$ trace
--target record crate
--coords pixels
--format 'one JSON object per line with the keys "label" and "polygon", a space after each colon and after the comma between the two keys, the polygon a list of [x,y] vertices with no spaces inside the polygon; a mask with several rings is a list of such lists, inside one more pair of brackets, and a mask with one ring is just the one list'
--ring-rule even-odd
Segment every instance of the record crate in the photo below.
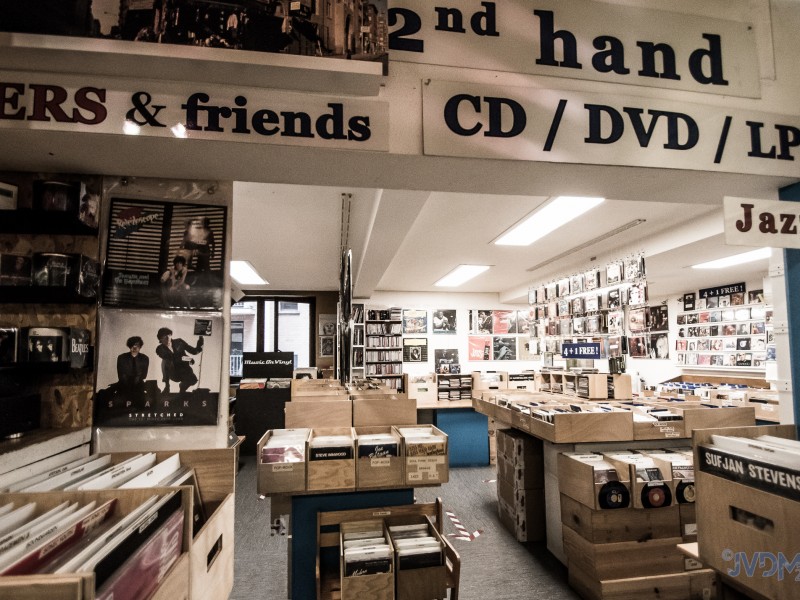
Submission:
{"label": "record crate", "polygon": [[[151,600],[165,600],[190,599],[190,552],[192,539],[193,489],[189,486],[178,488],[165,488],[161,487],[117,490],[63,491],[0,494],[0,503],[12,502],[17,507],[34,501],[37,505],[37,511],[47,511],[65,502],[78,502],[83,505],[95,501],[100,504],[109,500],[115,500],[112,515],[119,517],[129,514],[146,500],[154,495],[178,490],[180,495],[180,510],[182,514],[182,537],[180,554],[164,574],[152,594]],[[93,600],[98,596],[93,572],[82,573],[17,575],[0,577],[0,600],[89,600]]]}
{"label": "record crate", "polygon": [[[401,437],[395,428],[390,426],[383,426],[379,427],[355,427],[356,445],[356,489],[364,489],[394,487],[402,487],[404,483],[404,457]],[[387,448],[370,450],[361,446],[360,439],[363,435],[387,434],[393,437],[395,448]]]}
{"label": "record crate", "polygon": [[[306,490],[311,491],[355,491],[356,483],[355,450],[355,433],[352,427],[332,428],[318,428],[312,429],[308,442],[308,454]],[[313,447],[314,440],[322,436],[344,436],[349,438],[349,442],[339,447]]]}
{"label": "record crate", "polygon": [[[310,428],[299,428],[301,429],[268,430],[257,443],[257,493],[264,495],[285,494],[306,491],[306,480],[308,461],[308,439],[311,433]],[[299,449],[302,453],[302,460],[295,462],[266,462],[263,455],[264,449],[270,440],[275,436],[277,432],[297,432],[305,438]]]}
{"label": "record crate", "polygon": [[352,426],[357,427],[404,425],[412,425],[417,423],[417,400],[406,395],[383,392],[379,394],[361,396],[352,395]]}
{"label": "record crate", "polygon": [[432,443],[412,443],[403,434],[404,427],[395,427],[403,440],[404,472],[405,484],[409,486],[430,485],[437,485],[449,482],[449,449],[447,433],[432,425],[409,426],[413,429],[419,428],[427,430],[431,434],[441,438],[442,442]]}
{"label": "record crate", "polygon": [[[155,451],[157,463],[177,453],[181,464],[194,470],[198,495],[195,500],[202,502],[203,521],[201,526],[193,531],[189,553],[189,571],[190,577],[189,596],[190,600],[213,600],[229,596],[233,588],[234,570],[234,530],[236,459],[236,450],[232,448],[165,451]],[[116,464],[136,454],[127,452],[123,453],[111,453],[112,463]]]}
{"label": "record crate", "polygon": [[295,398],[285,404],[284,410],[285,418],[285,425],[287,429],[297,428],[334,427],[351,427],[353,420],[353,403],[347,395],[333,394],[332,395],[306,396]]}
{"label": "record crate", "polygon": [[[371,600],[395,600],[395,572],[394,549],[383,519],[379,520],[342,523],[340,527],[339,562],[340,570],[341,600],[361,600],[367,598]],[[344,552],[344,543],[346,535],[354,533],[373,531],[372,530],[380,531],[390,550],[389,565],[389,571],[384,573],[364,574],[348,576]]]}
{"label": "record crate", "polygon": [[446,543],[428,515],[408,516],[386,517],[386,523],[390,530],[392,526],[397,525],[426,524],[427,528],[427,534],[440,542],[441,546],[441,565],[437,566],[407,569],[401,569],[399,555],[395,555],[396,600],[429,600],[447,597],[447,559],[445,553]]}
{"label": "record crate", "polygon": [[798,587],[794,572],[788,572],[797,556],[797,525],[800,521],[800,493],[798,489],[800,470],[776,465],[772,459],[761,460],[716,448],[712,441],[712,435],[731,436],[751,439],[764,435],[796,440],[795,425],[767,425],[761,426],[707,429],[694,432],[697,498],[696,506],[698,551],[701,561],[734,580],[737,585],[757,596],[780,599],[796,597]]}
{"label": "record crate", "polygon": [[584,600],[644,600],[648,599],[669,600],[715,600],[720,597],[718,589],[718,578],[716,572],[711,569],[704,569],[663,575],[647,576],[610,580],[598,580],[576,568],[570,567],[568,577],[570,586],[578,592]]}

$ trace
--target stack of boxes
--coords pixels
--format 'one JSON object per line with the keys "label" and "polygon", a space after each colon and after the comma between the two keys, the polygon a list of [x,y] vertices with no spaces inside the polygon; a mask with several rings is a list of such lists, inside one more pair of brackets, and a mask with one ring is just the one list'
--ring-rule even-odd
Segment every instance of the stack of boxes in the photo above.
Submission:
{"label": "stack of boxes", "polygon": [[543,541],[545,537],[544,461],[542,440],[538,439],[512,429],[498,429],[496,433],[497,447],[497,478],[498,510],[501,522],[521,542]]}
{"label": "stack of boxes", "polygon": [[[693,539],[682,535],[681,504],[677,502],[676,487],[671,463],[661,457],[630,453],[561,453],[558,464],[564,548],[568,563],[570,585],[588,600],[656,597],[662,600],[708,600],[716,597],[716,576],[713,570],[703,568],[699,562],[684,557],[677,545]],[[681,493],[682,501],[693,500],[693,495]],[[676,460],[676,467],[681,466],[682,460]],[[648,481],[643,481],[644,471]]]}

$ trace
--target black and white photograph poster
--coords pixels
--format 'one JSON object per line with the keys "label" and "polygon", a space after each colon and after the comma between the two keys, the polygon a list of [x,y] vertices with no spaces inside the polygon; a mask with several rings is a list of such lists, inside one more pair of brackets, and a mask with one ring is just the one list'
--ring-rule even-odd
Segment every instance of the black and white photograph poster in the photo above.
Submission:
{"label": "black and white photograph poster", "polygon": [[403,338],[403,362],[411,362],[415,363],[426,362],[428,361],[428,342],[427,338]]}
{"label": "black and white photograph poster", "polygon": [[670,347],[669,341],[667,333],[655,333],[650,335],[650,344],[649,351],[651,359],[668,359]]}
{"label": "black and white photograph poster", "polygon": [[404,309],[402,313],[403,331],[404,334],[423,334],[427,333],[428,324],[427,326],[428,315],[427,310],[409,309]]}
{"label": "black and white photograph poster", "polygon": [[493,315],[492,310],[485,309],[483,310],[471,310],[470,313],[471,322],[470,327],[470,332],[478,334],[493,334]]}
{"label": "black and white photograph poster", "polygon": [[217,420],[222,360],[223,320],[221,315],[206,313],[139,311],[111,309],[101,309],[98,350],[94,425],[120,427],[168,425],[173,426],[215,425]]}
{"label": "black and white photograph poster", "polygon": [[442,373],[446,374],[451,372],[450,365],[459,365],[459,353],[457,349],[437,349],[434,351],[435,365],[435,373]]}
{"label": "black and white photograph poster", "polygon": [[104,272],[102,304],[106,306],[147,308],[165,308],[183,310],[221,310],[223,301],[223,281],[225,260],[226,206],[217,206],[112,198],[111,203],[106,266]]}
{"label": "black and white photograph poster", "polygon": [[387,0],[371,0],[369,4],[348,0],[333,2],[273,0],[121,0],[38,0],[34,2],[3,2],[0,11],[1,30],[23,33],[48,34],[163,44],[289,54],[315,57],[387,62]]}
{"label": "black and white photograph poster", "polygon": [[493,356],[494,360],[517,360],[517,337],[494,337],[493,348]]}
{"label": "black and white photograph poster", "polygon": [[432,321],[434,334],[444,333],[445,334],[455,334],[457,331],[456,310],[446,309],[438,309],[433,311],[433,316]]}

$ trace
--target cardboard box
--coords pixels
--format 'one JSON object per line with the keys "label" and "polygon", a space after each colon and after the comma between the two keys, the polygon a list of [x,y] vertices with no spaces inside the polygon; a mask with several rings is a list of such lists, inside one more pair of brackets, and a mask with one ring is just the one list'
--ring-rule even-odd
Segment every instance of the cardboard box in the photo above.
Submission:
{"label": "cardboard box", "polygon": [[707,569],[672,574],[608,580],[597,580],[577,568],[569,568],[569,585],[586,600],[641,600],[651,598],[662,600],[715,600],[718,596],[718,579],[715,571]]}
{"label": "cardboard box", "polygon": [[377,396],[354,397],[352,401],[352,426],[357,427],[402,425],[412,425],[417,423],[417,401],[404,395],[392,394],[382,394]]}
{"label": "cardboard box", "polygon": [[595,544],[585,539],[577,532],[569,527],[564,527],[563,532],[565,552],[568,558],[569,570],[576,569],[594,580],[620,579],[653,575],[658,575],[683,572],[685,567],[684,557],[677,547],[682,541],[681,537]]}
{"label": "cardboard box", "polygon": [[264,495],[283,494],[306,491],[306,478],[308,459],[308,439],[311,434],[310,428],[301,430],[283,430],[305,433],[305,442],[302,449],[303,455],[303,460],[298,462],[265,462],[262,458],[263,450],[267,443],[274,435],[275,431],[269,429],[257,443],[257,493]]}
{"label": "cardboard box", "polygon": [[626,508],[614,510],[595,510],[571,498],[565,494],[561,494],[561,521],[564,526],[572,529],[589,542],[597,544],[665,538],[676,538],[682,536],[681,527],[680,510],[678,506],[669,507],[661,510],[640,510],[632,508]]}
{"label": "cardboard box", "polygon": [[[329,491],[335,490],[340,491],[354,490],[356,485],[355,456],[355,433],[353,428],[316,428],[312,430],[308,443],[307,490],[312,491],[322,490]],[[314,439],[322,436],[346,436],[350,438],[350,442],[341,448],[337,447],[330,450],[313,447]]]}
{"label": "cardboard box", "polygon": [[419,425],[412,429],[425,429],[442,437],[443,441],[436,445],[410,443],[407,437],[403,435],[404,428],[396,428],[403,439],[403,454],[405,458],[404,476],[406,485],[415,486],[430,484],[438,485],[449,481],[449,451],[447,434],[434,426],[425,426]]}
{"label": "cardboard box", "polygon": [[[698,548],[701,561],[720,572],[730,573],[739,561],[741,568],[735,580],[739,586],[768,598],[794,598],[797,594],[797,583],[792,575],[784,572],[782,579],[776,575],[764,576],[773,566],[773,561],[783,555],[788,562],[792,561],[797,552],[796,526],[800,521],[800,504],[796,488],[792,488],[789,482],[796,481],[800,472],[771,465],[760,465],[753,461],[731,454],[726,456],[711,445],[711,438],[713,434],[753,438],[764,435],[795,439],[796,430],[794,425],[772,425],[766,426],[723,428],[694,431],[696,478],[698,501],[696,505]],[[762,555],[767,552],[766,557],[776,557],[755,565],[755,572],[748,574],[744,563]]]}
{"label": "cardboard box", "polygon": [[569,453],[558,454],[558,479],[560,492],[594,510],[618,510],[631,506],[630,491],[630,476],[628,468],[619,468],[605,459],[603,455],[595,453]]}
{"label": "cardboard box", "polygon": [[[402,439],[395,428],[388,426],[381,427],[355,427],[356,443],[356,489],[363,489],[389,487],[402,487],[404,483],[404,475],[403,471],[404,461]],[[395,440],[396,450],[384,448],[377,448],[371,449],[359,444],[359,440],[363,435],[388,434]]]}
{"label": "cardboard box", "polygon": [[536,490],[542,495],[534,495],[526,499],[525,510],[519,510],[498,496],[498,515],[503,526],[520,542],[544,541],[546,536],[545,509],[543,490]]}

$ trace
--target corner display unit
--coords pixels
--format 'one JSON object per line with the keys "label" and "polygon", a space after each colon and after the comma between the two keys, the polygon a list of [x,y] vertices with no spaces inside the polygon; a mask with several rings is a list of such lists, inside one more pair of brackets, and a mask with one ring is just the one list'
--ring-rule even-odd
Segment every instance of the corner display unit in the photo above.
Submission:
{"label": "corner display unit", "polygon": [[367,309],[365,325],[364,376],[369,379],[376,380],[387,387],[401,391],[403,386],[402,369],[402,308],[395,308],[385,309]]}

